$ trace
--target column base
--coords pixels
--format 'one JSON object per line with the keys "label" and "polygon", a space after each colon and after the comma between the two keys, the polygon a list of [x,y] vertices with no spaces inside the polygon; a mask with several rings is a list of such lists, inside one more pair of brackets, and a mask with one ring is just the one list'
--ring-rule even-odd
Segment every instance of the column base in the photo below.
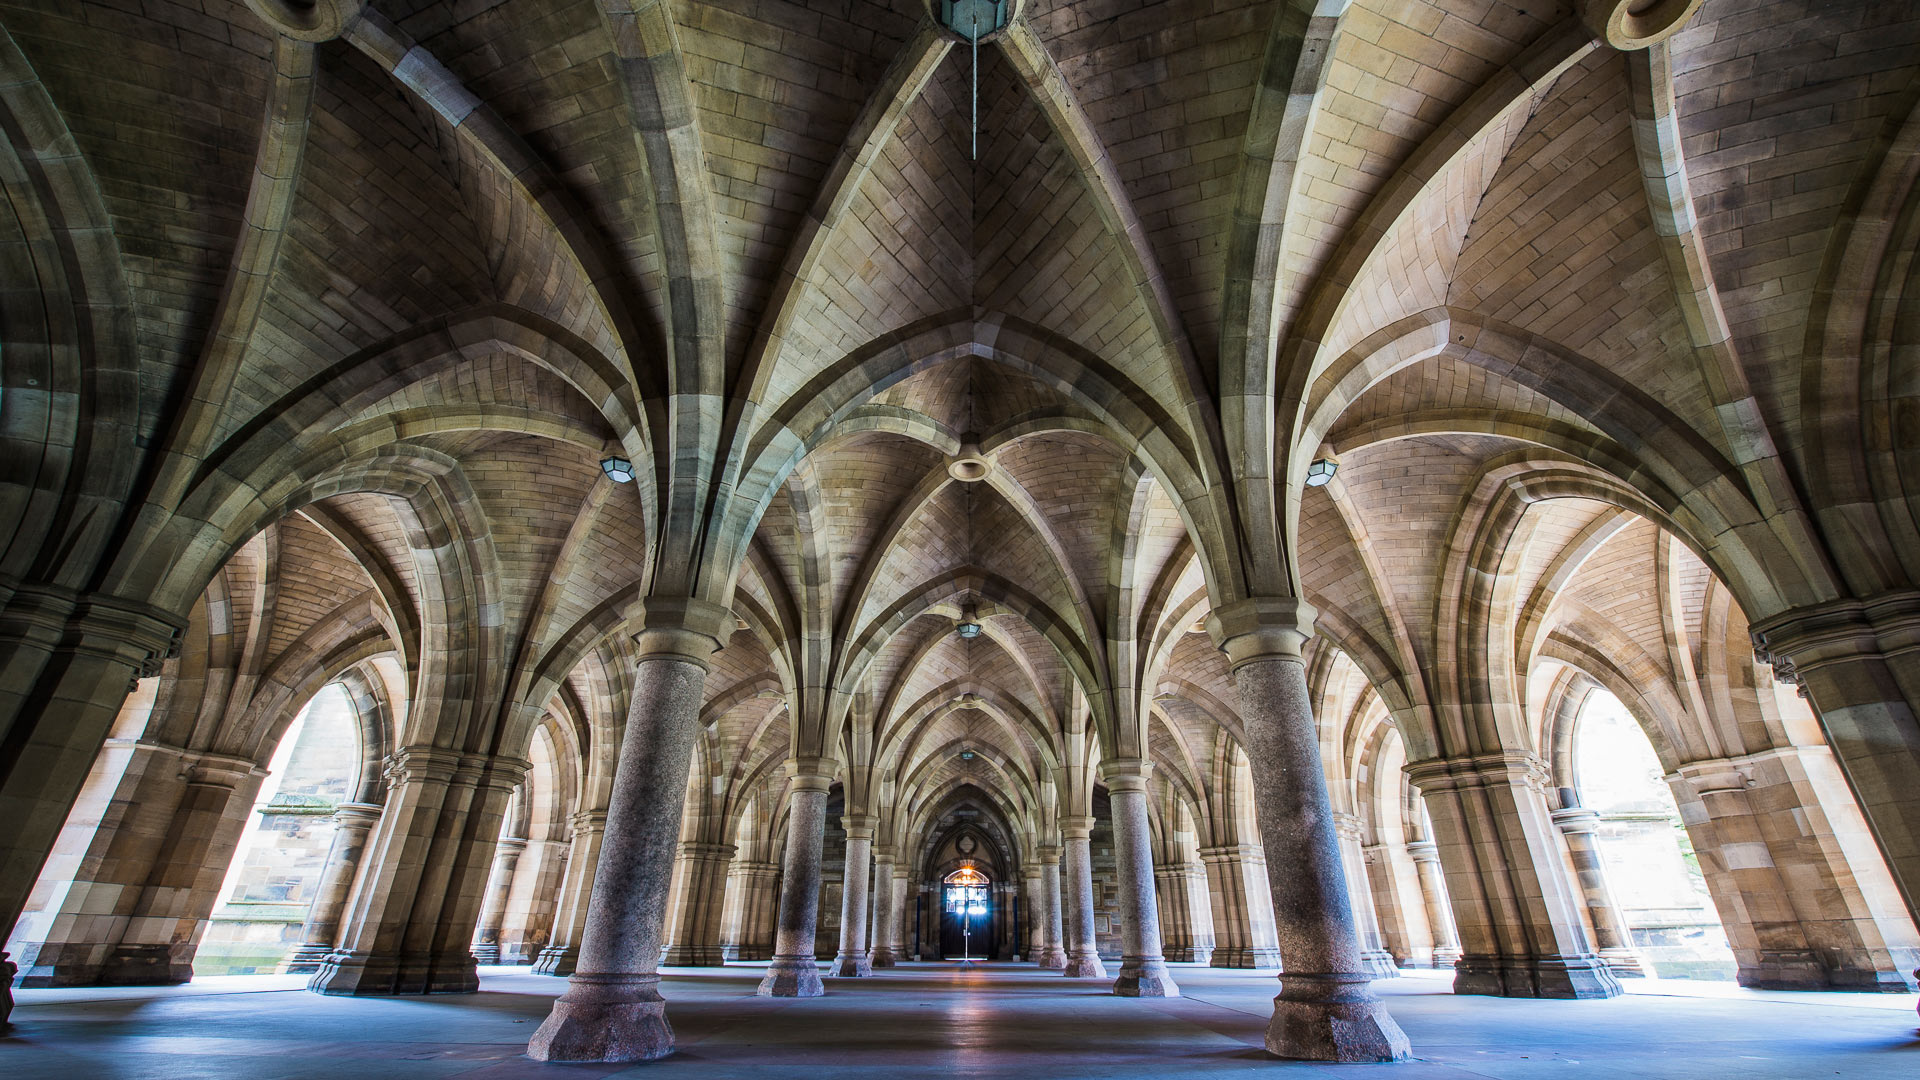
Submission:
{"label": "column base", "polygon": [[291,974],[311,974],[317,971],[327,956],[333,951],[332,946],[312,942],[300,945],[286,962],[282,973]]}
{"label": "column base", "polygon": [[1279,951],[1275,948],[1256,947],[1215,947],[1209,960],[1211,967],[1262,970],[1277,970],[1281,967]]}
{"label": "column base", "polygon": [[1275,999],[1275,1010],[1266,1035],[1266,1050],[1275,1056],[1289,1059],[1349,1063],[1402,1061],[1411,1055],[1408,1038],[1367,986],[1369,979],[1362,973],[1296,974],[1282,975],[1282,991]]}
{"label": "column base", "polygon": [[572,975],[576,968],[578,956],[578,948],[573,946],[550,946],[542,949],[534,965],[533,973],[563,977]]}
{"label": "column base", "polygon": [[1399,974],[1398,967],[1392,955],[1384,950],[1364,950],[1362,957],[1363,968],[1370,977],[1376,979],[1397,978]]}
{"label": "column base", "polygon": [[1463,954],[1458,948],[1442,947],[1437,947],[1432,951],[1431,966],[1436,969],[1447,968],[1454,968],[1461,959]]}
{"label": "column base", "polygon": [[555,1001],[553,1009],[528,1044],[527,1057],[542,1062],[621,1062],[655,1060],[671,1053],[674,1047],[673,1036],[665,1015],[665,1003],[657,991],[658,976],[576,975],[568,992]]}
{"label": "column base", "polygon": [[766,974],[756,989],[756,996],[799,997],[816,997],[825,994],[817,962],[812,956],[798,957],[776,957],[770,964]]}
{"label": "column base", "polygon": [[1838,968],[1828,967],[1813,950],[1760,950],[1757,962],[1740,964],[1736,978],[1739,985],[1750,988],[1772,990],[1910,993],[1914,987],[1900,970],[1880,970],[1864,966]]}
{"label": "column base", "polygon": [[335,950],[322,961],[306,986],[309,991],[331,996],[379,996],[438,993],[472,993],[478,990],[477,966],[471,954],[437,963],[413,958],[375,957]]}
{"label": "column base", "polygon": [[1644,978],[1646,973],[1641,957],[1629,948],[1601,949],[1597,954],[1616,978]]}
{"label": "column base", "polygon": [[1192,947],[1170,948],[1163,950],[1163,957],[1168,962],[1194,963],[1205,964],[1209,962],[1212,949],[1205,947]]}
{"label": "column base", "polygon": [[836,977],[871,977],[873,973],[873,966],[869,957],[864,953],[851,955],[843,953],[833,959],[830,975]]}
{"label": "column base", "polygon": [[1459,994],[1529,998],[1574,999],[1603,999],[1620,995],[1623,991],[1617,979],[1599,959],[1590,955],[1572,957],[1508,958],[1464,955],[1455,965],[1454,993]]}
{"label": "column base", "polygon": [[53,943],[27,946],[23,951],[19,984],[22,988],[45,988],[111,986],[161,986],[186,984],[193,978],[192,961],[197,947],[192,944],[167,945],[161,944]]}
{"label": "column base", "polygon": [[734,954],[728,959],[742,961],[764,961],[772,959],[773,955],[772,946],[765,944],[741,944],[734,947]]}
{"label": "column base", "polygon": [[496,965],[500,963],[500,947],[496,944],[476,944],[471,947],[471,952],[476,964],[491,965]]}
{"label": "column base", "polygon": [[1060,946],[1041,949],[1036,959],[1037,966],[1044,970],[1061,970],[1066,967],[1068,960],[1067,954]]}
{"label": "column base", "polygon": [[1092,952],[1071,954],[1063,965],[1062,974],[1067,977],[1082,978],[1107,978],[1107,971],[1097,955]]}
{"label": "column base", "polygon": [[1136,997],[1180,997],[1181,993],[1162,958],[1139,959],[1126,957],[1111,992],[1117,996]]}
{"label": "column base", "polygon": [[896,966],[897,961],[890,947],[881,946],[873,949],[869,959],[869,966],[874,969],[890,968]]}
{"label": "column base", "polygon": [[705,967],[713,967],[724,966],[726,958],[721,947],[716,945],[672,945],[664,951],[661,961],[662,965]]}

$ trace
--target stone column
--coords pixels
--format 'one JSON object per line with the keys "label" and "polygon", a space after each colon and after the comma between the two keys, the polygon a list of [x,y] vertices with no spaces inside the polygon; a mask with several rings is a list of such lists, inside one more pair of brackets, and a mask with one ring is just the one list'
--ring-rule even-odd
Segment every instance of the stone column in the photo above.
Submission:
{"label": "stone column", "polygon": [[731,891],[739,891],[738,918],[731,946],[733,960],[754,961],[770,959],[772,954],[772,931],[775,914],[776,883],[779,875],[779,865],[769,861],[736,861],[733,865]]}
{"label": "stone column", "polygon": [[815,955],[821,872],[820,862],[828,791],[832,781],[832,762],[821,759],[802,759],[788,763],[792,771],[788,833],[779,902],[774,957],[756,992],[760,996],[813,997],[825,993]]}
{"label": "stone column", "polygon": [[680,890],[669,906],[667,946],[661,963],[680,966],[723,966],[721,935],[721,918],[729,868],[735,852],[735,845],[688,841],[679,845]]}
{"label": "stone column", "polygon": [[1407,844],[1408,853],[1415,865],[1433,945],[1432,962],[1434,967],[1453,967],[1462,955],[1454,925],[1437,847],[1432,841],[1417,841]]}
{"label": "stone column", "polygon": [[1372,896],[1380,929],[1382,947],[1397,966],[1411,966],[1413,953],[1406,914],[1405,883],[1400,876],[1393,851],[1386,843],[1363,845],[1362,850],[1367,886]]}
{"label": "stone column", "polygon": [[1827,746],[1784,746],[1736,757],[1688,762],[1667,778],[1737,962],[1739,984],[1762,989],[1909,992],[1918,941],[1895,884]]}
{"label": "stone column", "polygon": [[1278,922],[1279,946],[1285,968],[1265,1044],[1270,1052],[1286,1058],[1349,1062],[1400,1060],[1411,1055],[1406,1037],[1370,989],[1347,890],[1300,649],[1311,632],[1314,610],[1296,600],[1248,600],[1210,613],[1207,623],[1214,640],[1229,656],[1240,701],[1257,816]]}
{"label": "stone column", "polygon": [[1181,996],[1164,959],[1154,883],[1147,786],[1152,764],[1141,759],[1112,759],[1101,764],[1100,772],[1109,789],[1113,823],[1122,924],[1123,964],[1114,985],[1114,993],[1121,996]]}
{"label": "stone column", "polygon": [[1862,599],[1845,599],[1794,609],[1754,622],[1750,630],[1758,652],[1772,664],[1774,678],[1799,685],[1813,706],[1829,744],[1914,921],[1920,922],[1920,781],[1920,650],[1920,590],[1902,589]]}
{"label": "stone column", "polygon": [[1192,962],[1209,965],[1216,942],[1206,870],[1203,864],[1195,862],[1186,866],[1186,881],[1187,909],[1192,925],[1194,955]]}
{"label": "stone column", "polygon": [[303,941],[285,966],[286,973],[312,973],[335,947],[346,902],[357,875],[370,831],[378,821],[383,809],[380,804],[348,802],[337,805],[333,817],[335,831],[326,861],[302,934]]}
{"label": "stone column", "polygon": [[673,1041],[658,983],[658,966],[674,852],[681,826],[688,776],[709,657],[719,648],[733,613],[701,601],[647,602],[646,628],[638,637],[632,701],[618,763],[577,966],[568,987],[529,1044],[528,1056],[539,1061],[627,1061],[656,1059],[672,1051]]}
{"label": "stone column", "polygon": [[1025,864],[1022,884],[1027,926],[1026,957],[1029,961],[1037,963],[1042,959],[1045,949],[1045,892],[1041,870],[1036,858]]}
{"label": "stone column", "polygon": [[1164,957],[1169,962],[1192,962],[1194,954],[1193,932],[1188,893],[1188,868],[1183,864],[1155,865],[1154,874],[1155,895],[1158,904]]}
{"label": "stone column", "polygon": [[500,953],[499,938],[505,915],[507,897],[512,887],[514,876],[527,841],[518,837],[503,837],[497,842],[493,865],[488,881],[486,894],[471,951],[478,964],[499,964]]}
{"label": "stone column", "polygon": [[1572,807],[1552,812],[1552,819],[1565,840],[1578,884],[1583,894],[1593,927],[1597,954],[1617,977],[1643,977],[1645,973],[1639,957],[1633,951],[1630,933],[1608,886],[1595,835],[1600,820],[1595,812],[1581,807]]}
{"label": "stone column", "polygon": [[842,892],[842,908],[838,952],[830,973],[839,977],[866,977],[872,975],[867,936],[869,915],[868,907],[872,841],[878,818],[869,814],[844,814],[842,823],[847,835]]}
{"label": "stone column", "polygon": [[893,951],[897,960],[914,958],[907,940],[907,918],[911,907],[910,903],[917,895],[913,889],[910,873],[904,866],[896,864],[892,881],[893,897],[892,903],[893,917],[890,924],[889,932],[892,936]]}
{"label": "stone column", "polygon": [[182,621],[148,607],[97,594],[78,595],[57,587],[28,583],[15,586],[10,596],[0,591],[0,736],[4,736],[12,759],[0,782],[0,876],[0,942],[9,937],[123,703],[137,679],[157,674],[162,660],[176,652]]}
{"label": "stone column", "polygon": [[1548,770],[1544,762],[1528,752],[1501,752],[1475,756],[1408,763],[1407,776],[1423,793],[1447,878],[1447,888],[1464,954],[1455,964],[1455,993],[1513,997],[1604,998],[1622,993],[1619,983],[1604,961],[1591,953],[1582,912],[1585,903],[1569,874],[1563,843],[1547,809]]}
{"label": "stone column", "polygon": [[536,973],[565,977],[573,974],[576,969],[607,819],[606,810],[589,810],[575,813],[570,819],[571,835],[570,849],[556,912],[553,936],[533,966]]}
{"label": "stone column", "polygon": [[1042,937],[1041,946],[1037,954],[1037,963],[1040,968],[1048,970],[1065,970],[1068,960],[1064,944],[1061,875],[1062,846],[1049,844],[1041,847],[1041,877],[1043,896],[1040,923]]}
{"label": "stone column", "polygon": [[500,963],[532,965],[552,936],[555,902],[561,889],[568,845],[555,840],[529,840],[519,862],[512,889],[508,895],[500,938]]}
{"label": "stone column", "polygon": [[899,912],[898,903],[899,892],[894,879],[895,852],[886,848],[876,848],[874,852],[874,908],[870,967],[875,969],[895,967],[897,960]]}
{"label": "stone column", "polygon": [[1361,940],[1363,965],[1375,979],[1398,977],[1398,970],[1390,953],[1384,948],[1370,882],[1367,877],[1366,860],[1361,843],[1364,836],[1364,823],[1355,815],[1336,811],[1335,825],[1357,930]]}
{"label": "stone column", "polygon": [[1093,913],[1090,836],[1095,821],[1091,816],[1074,816],[1062,819],[1064,844],[1064,886],[1071,909],[1070,940],[1067,947],[1068,957],[1062,973],[1069,977],[1105,978],[1107,973],[1098,955]]}
{"label": "stone column", "polygon": [[72,881],[52,894],[50,908],[23,917],[18,930],[24,986],[175,985],[191,981],[193,960],[265,774],[249,760],[193,751],[148,741],[117,739],[105,744],[73,826],[63,829],[61,841]]}
{"label": "stone column", "polygon": [[1282,965],[1271,908],[1270,887],[1262,854],[1256,845],[1231,844],[1201,848],[1200,854],[1207,873],[1212,909],[1215,945],[1209,961],[1211,967],[1265,970],[1278,970]]}

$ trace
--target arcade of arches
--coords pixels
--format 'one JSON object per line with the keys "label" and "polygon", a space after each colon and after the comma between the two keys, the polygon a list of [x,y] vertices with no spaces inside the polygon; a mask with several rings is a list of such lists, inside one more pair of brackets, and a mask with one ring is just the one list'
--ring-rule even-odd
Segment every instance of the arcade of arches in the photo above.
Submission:
{"label": "arcade of arches", "polygon": [[1411,1048],[1376,982],[1440,966],[1457,996],[1610,998],[1632,978],[1724,978],[1767,991],[1912,991],[1920,934],[1920,9],[1905,3],[1581,0],[3,0],[0,13],[0,918],[21,988],[168,985],[219,972],[305,972],[319,995],[474,992],[482,964],[529,964],[559,996],[516,1035],[535,1061],[649,1060],[674,1049],[661,969],[751,964],[762,996],[808,998],[920,961],[979,958],[1127,996],[1173,998],[1187,972],[1245,968],[1275,992],[1265,1049],[1310,1061],[1392,1061]]}

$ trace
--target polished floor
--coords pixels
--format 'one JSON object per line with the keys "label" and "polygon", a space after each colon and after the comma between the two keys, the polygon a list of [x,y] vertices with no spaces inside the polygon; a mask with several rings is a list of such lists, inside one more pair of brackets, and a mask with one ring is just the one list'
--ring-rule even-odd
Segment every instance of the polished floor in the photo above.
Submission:
{"label": "polished floor", "polygon": [[1346,1076],[1390,1073],[1396,1080],[1577,1077],[1634,1078],[1909,1078],[1920,1065],[1913,996],[1761,993],[1712,984],[1637,981],[1628,997],[1590,1003],[1453,997],[1444,972],[1418,972],[1376,984],[1412,1040],[1417,1061],[1393,1066],[1309,1066],[1277,1062],[1259,1049],[1275,983],[1270,975],[1175,965],[1186,998],[1132,1001],[1022,965],[913,964],[869,980],[828,980],[829,996],[805,1001],[753,998],[759,966],[742,964],[720,969],[672,969],[664,987],[681,1049],[670,1059],[645,1065],[542,1066],[522,1057],[524,1043],[564,983],[517,968],[485,968],[479,994],[402,999],[327,998],[305,993],[298,977],[246,976],[205,979],[177,989],[16,990],[15,1028],[0,1040],[0,1076],[9,1080],[123,1078],[146,1080],[256,1080],[654,1076],[666,1078],[975,1077],[1249,1077],[1318,1069]]}

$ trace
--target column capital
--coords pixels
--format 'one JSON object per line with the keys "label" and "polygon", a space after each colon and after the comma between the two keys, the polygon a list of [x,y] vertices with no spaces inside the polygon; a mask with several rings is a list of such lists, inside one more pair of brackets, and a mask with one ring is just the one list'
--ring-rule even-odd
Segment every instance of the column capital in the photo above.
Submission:
{"label": "column capital", "polygon": [[522,853],[527,846],[528,840],[523,837],[501,837],[496,842],[496,858],[512,855],[516,857]]}
{"label": "column capital", "polygon": [[32,583],[19,585],[0,607],[0,641],[38,641],[46,647],[124,664],[134,669],[136,679],[158,674],[162,660],[177,655],[186,620],[151,606],[97,593],[83,593],[48,585]]}
{"label": "column capital", "polygon": [[724,647],[736,628],[737,619],[731,609],[696,597],[660,596],[646,598],[629,611],[629,617],[638,616],[641,629],[632,637],[640,659],[676,659],[693,663],[705,670],[709,668],[711,655]]}
{"label": "column capital", "polygon": [[1571,835],[1584,834],[1591,834],[1598,828],[1600,821],[1598,813],[1588,808],[1575,806],[1552,811],[1550,815],[1557,828],[1563,833]]}
{"label": "column capital", "polygon": [[509,792],[518,787],[532,770],[532,761],[525,759],[498,757],[471,756],[462,762],[463,766],[481,769],[481,782],[489,787]]}
{"label": "column capital", "polygon": [[829,789],[837,773],[839,763],[835,759],[824,757],[801,757],[789,759],[786,764],[792,791],[815,791],[824,792]]}
{"label": "column capital", "polygon": [[1098,767],[1099,776],[1112,792],[1145,791],[1153,770],[1152,762],[1141,758],[1115,758],[1103,760]]}
{"label": "column capital", "polygon": [[1090,815],[1070,815],[1061,818],[1060,825],[1063,837],[1067,839],[1088,839],[1095,824],[1095,818]]}
{"label": "column capital", "polygon": [[1041,866],[1057,866],[1060,862],[1063,851],[1062,844],[1044,844],[1039,846],[1038,856]]}
{"label": "column capital", "polygon": [[1405,847],[1410,857],[1416,864],[1427,863],[1433,863],[1437,864],[1439,860],[1437,844],[1432,840],[1409,841]]}
{"label": "column capital", "polygon": [[1750,754],[1711,759],[1699,759],[1681,764],[1668,779],[1678,778],[1685,781],[1698,797],[1746,791],[1761,786],[1760,774],[1777,775],[1783,768],[1791,776],[1797,769],[1795,763],[1809,756],[1826,756],[1832,754],[1829,746],[1789,746],[1771,748]]}
{"label": "column capital", "polygon": [[1233,667],[1261,659],[1299,660],[1305,643],[1312,637],[1317,611],[1303,600],[1291,597],[1256,597],[1238,601],[1211,611],[1205,621],[1207,630],[1218,648],[1226,652]]}
{"label": "column capital", "polygon": [[849,839],[859,839],[871,841],[877,828],[879,820],[877,813],[843,813],[841,819],[842,827]]}
{"label": "column capital", "polygon": [[337,828],[369,828],[380,819],[384,811],[384,805],[375,803],[345,802],[336,805],[333,816]]}
{"label": "column capital", "polygon": [[1758,658],[1772,666],[1776,679],[1798,684],[1805,673],[1825,666],[1863,657],[1920,649],[1920,590],[1902,588],[1863,599],[1844,598],[1787,610],[1753,622],[1749,631]]}
{"label": "column capital", "polygon": [[1261,852],[1257,845],[1242,843],[1215,845],[1199,848],[1198,853],[1203,862],[1214,862],[1243,861]]}
{"label": "column capital", "polygon": [[736,846],[730,843],[713,843],[694,841],[686,841],[679,844],[678,853],[683,858],[705,861],[731,861],[736,851]]}
{"label": "column capital", "polygon": [[468,756],[460,752],[424,744],[411,744],[398,748],[384,759],[383,771],[389,787],[396,787],[415,779],[448,782],[461,770]]}
{"label": "column capital", "polygon": [[232,790],[248,780],[258,780],[268,775],[268,771],[250,759],[222,754],[189,752],[182,755],[181,776],[191,785]]}
{"label": "column capital", "polygon": [[1496,753],[1431,759],[1408,763],[1403,767],[1408,780],[1424,794],[1436,791],[1486,786],[1491,782],[1533,787],[1544,793],[1550,783],[1551,774],[1547,763],[1535,754],[1523,751],[1501,751]]}

